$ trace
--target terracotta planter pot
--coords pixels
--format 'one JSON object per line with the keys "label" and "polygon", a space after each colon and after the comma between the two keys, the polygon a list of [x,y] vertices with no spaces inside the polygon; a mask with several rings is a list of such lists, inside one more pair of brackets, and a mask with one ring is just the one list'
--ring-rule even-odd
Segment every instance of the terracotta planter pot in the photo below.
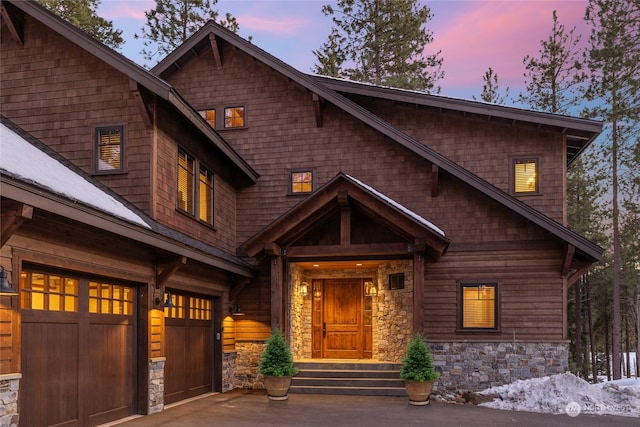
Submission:
{"label": "terracotta planter pot", "polygon": [[426,381],[422,382],[405,380],[405,385],[407,392],[409,396],[409,404],[414,405],[420,406],[429,404],[429,398],[433,385],[433,381]]}
{"label": "terracotta planter pot", "polygon": [[282,377],[264,376],[264,382],[266,390],[267,390],[268,398],[272,400],[286,400],[288,397],[287,393],[290,386],[292,380],[291,376]]}

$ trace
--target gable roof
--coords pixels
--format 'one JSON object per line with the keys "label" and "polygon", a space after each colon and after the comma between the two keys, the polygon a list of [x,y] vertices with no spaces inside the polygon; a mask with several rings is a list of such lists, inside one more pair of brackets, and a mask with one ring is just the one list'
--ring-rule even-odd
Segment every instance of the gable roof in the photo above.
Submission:
{"label": "gable roof", "polygon": [[48,10],[34,1],[20,1],[2,0],[2,20],[9,19],[10,14],[6,12],[7,3],[21,10],[86,51],[97,57],[132,80],[148,89],[165,101],[187,120],[187,122],[216,147],[242,175],[245,179],[252,183],[256,182],[259,174],[239,155],[232,148],[178,93],[170,84],[120,54]]}
{"label": "gable roof", "polygon": [[331,89],[344,94],[357,95],[411,104],[423,107],[432,108],[441,112],[468,118],[472,118],[513,126],[519,124],[540,131],[549,131],[565,135],[566,139],[567,164],[570,165],[595,139],[602,131],[603,123],[581,118],[528,110],[500,105],[433,95],[421,92],[381,86],[318,75],[310,75],[313,79]]}
{"label": "gable roof", "polygon": [[403,256],[412,255],[413,251],[424,250],[436,260],[445,253],[450,243],[441,229],[426,219],[359,180],[341,172],[332,179],[248,240],[242,246],[250,256],[255,256],[275,243],[287,247],[287,257],[292,258],[314,255],[317,259],[316,253],[309,253],[296,247],[295,242],[305,234],[328,218],[331,213],[345,209],[350,210],[356,207],[367,213],[369,218],[400,236],[406,238],[411,244],[400,243],[394,244],[390,243],[358,245],[348,241],[340,241],[341,256],[368,257],[398,255]]}
{"label": "gable roof", "polygon": [[[258,61],[262,62],[272,70],[281,74],[290,81],[313,93],[323,100],[341,109],[379,133],[443,170],[545,230],[575,248],[575,257],[579,256],[585,260],[596,261],[602,258],[604,250],[597,245],[498,188],[451,160],[384,121],[379,117],[312,77],[299,71],[232,32],[210,21],[196,33],[154,67],[151,71],[163,78],[167,78],[181,69],[182,65],[194,58],[201,50],[214,48],[218,41],[228,43]],[[526,117],[534,117],[539,114],[503,107],[506,111]],[[555,115],[548,115],[561,123],[565,118]],[[565,127],[570,128],[572,121],[567,119]]]}
{"label": "gable roof", "polygon": [[3,197],[15,200],[52,213],[146,244],[158,249],[183,256],[246,277],[253,276],[253,267],[244,261],[226,252],[176,231],[157,222],[138,209],[123,198],[3,116],[0,116],[0,180]]}

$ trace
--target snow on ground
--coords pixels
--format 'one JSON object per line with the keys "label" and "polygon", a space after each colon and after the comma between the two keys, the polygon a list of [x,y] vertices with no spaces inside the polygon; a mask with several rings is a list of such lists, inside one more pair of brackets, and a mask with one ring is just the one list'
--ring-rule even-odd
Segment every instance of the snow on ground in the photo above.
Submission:
{"label": "snow on ground", "polygon": [[495,387],[479,392],[482,395],[499,395],[493,401],[480,404],[482,406],[498,409],[558,414],[565,414],[576,416],[581,413],[586,414],[613,415],[635,417],[640,417],[640,379],[624,379],[605,383],[591,384],[570,373],[565,373],[547,377],[516,381],[511,384]]}

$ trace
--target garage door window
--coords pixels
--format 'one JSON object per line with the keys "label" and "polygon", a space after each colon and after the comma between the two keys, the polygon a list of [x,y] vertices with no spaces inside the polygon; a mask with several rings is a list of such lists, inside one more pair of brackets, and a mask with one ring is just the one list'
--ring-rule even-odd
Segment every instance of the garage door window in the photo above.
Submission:
{"label": "garage door window", "polygon": [[133,288],[125,286],[91,281],[89,284],[89,313],[95,313],[110,314],[133,315]]}
{"label": "garage door window", "polygon": [[164,311],[165,317],[170,318],[181,318],[181,319],[185,318],[185,314],[186,297],[182,295],[171,294],[171,300],[173,304],[173,307],[165,307]]}
{"label": "garage door window", "polygon": [[206,299],[194,297],[190,297],[190,319],[199,320],[211,320],[212,306],[212,302],[210,299]]}
{"label": "garage door window", "polygon": [[58,275],[51,275],[42,273],[28,272],[23,272],[21,279],[22,298],[21,303],[22,308],[27,309],[55,311],[78,312],[78,280]]}

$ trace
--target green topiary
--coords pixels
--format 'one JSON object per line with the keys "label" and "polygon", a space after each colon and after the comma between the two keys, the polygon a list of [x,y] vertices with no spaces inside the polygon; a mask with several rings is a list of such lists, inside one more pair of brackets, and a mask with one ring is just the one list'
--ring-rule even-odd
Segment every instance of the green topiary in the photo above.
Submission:
{"label": "green topiary", "polygon": [[265,349],[261,355],[261,359],[259,365],[259,371],[262,375],[279,377],[292,376],[298,373],[299,369],[294,366],[292,354],[283,336],[282,332],[278,329],[274,329],[271,335],[267,340]]}
{"label": "green topiary", "polygon": [[414,381],[434,381],[440,377],[440,373],[436,372],[434,367],[433,358],[421,334],[417,333],[408,344],[407,351],[403,360],[400,372],[400,377],[405,380]]}

